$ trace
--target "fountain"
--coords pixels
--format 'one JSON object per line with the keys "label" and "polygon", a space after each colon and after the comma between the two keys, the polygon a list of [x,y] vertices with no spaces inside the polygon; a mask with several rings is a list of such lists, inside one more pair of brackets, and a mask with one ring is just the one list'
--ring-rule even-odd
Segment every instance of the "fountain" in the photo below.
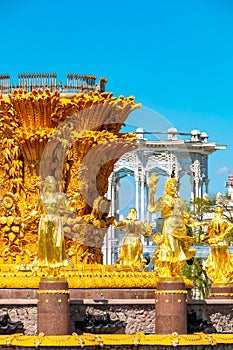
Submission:
{"label": "fountain", "polygon": [[[186,258],[172,261],[168,268],[167,260],[159,259],[156,272],[141,271],[137,268],[126,269],[122,264],[104,266],[102,250],[107,230],[115,221],[109,214],[109,200],[105,197],[108,187],[108,179],[116,162],[121,156],[137,147],[137,136],[132,133],[120,133],[121,128],[130,112],[139,107],[135,102],[133,97],[114,97],[112,93],[104,91],[106,80],[102,79],[98,88],[93,82],[95,77],[74,75],[69,74],[68,84],[64,87],[56,82],[56,75],[20,75],[20,81],[16,89],[9,85],[9,77],[3,76],[8,85],[0,84],[1,91],[5,94],[0,95],[0,131],[1,135],[0,152],[0,286],[2,299],[6,300],[19,298],[39,313],[37,332],[31,333],[26,325],[26,336],[15,334],[0,339],[0,346],[25,346],[33,348],[40,346],[58,346],[73,347],[82,346],[113,348],[117,345],[134,347],[139,345],[149,347],[188,345],[203,347],[223,342],[229,343],[228,337],[224,338],[200,334],[186,335],[186,322],[181,321],[184,335],[179,335],[175,329],[169,334],[145,334],[145,328],[132,331],[124,321],[128,318],[139,318],[150,330],[154,329],[154,309],[156,302],[166,303],[169,298],[174,298],[171,304],[174,312],[175,301],[182,307],[178,309],[179,317],[186,320],[187,294],[186,288],[192,287],[191,281],[184,280],[182,273],[185,259],[195,253],[189,247],[191,240],[186,239],[182,248]],[[115,325],[114,319],[122,325],[125,332],[130,334],[105,335],[93,334],[76,334],[70,325],[71,318],[78,320],[77,314],[91,314],[97,319],[95,312],[103,316],[107,309],[110,323]],[[159,244],[163,245],[162,237],[155,236]],[[155,202],[151,199],[150,210],[155,210],[154,206]],[[163,252],[159,247],[156,256],[162,256]],[[156,301],[153,293],[160,282],[160,287],[156,292]],[[164,315],[157,313],[156,317],[162,319]],[[27,312],[31,311],[20,305]]]}
{"label": "fountain", "polygon": [[[39,195],[40,183],[48,176],[53,176],[58,186],[66,195],[73,210],[73,218],[69,212],[64,215],[64,232],[67,237],[73,235],[76,239],[66,238],[66,243],[67,254],[73,264],[91,264],[102,263],[103,259],[101,249],[103,244],[103,240],[110,223],[107,218],[108,202],[104,196],[107,190],[109,177],[113,169],[114,164],[122,154],[136,147],[134,134],[119,134],[120,129],[130,111],[140,106],[134,103],[134,99],[121,97],[117,99],[110,93],[89,92],[75,95],[71,98],[64,98],[56,91],[52,93],[46,89],[29,92],[21,90],[14,90],[7,98],[0,96],[1,130],[2,137],[1,150],[1,175],[0,194],[2,198],[1,205],[1,231],[5,233],[1,238],[0,264],[30,265],[35,258],[38,226],[38,218],[22,227],[23,218],[32,212]],[[64,164],[59,163],[64,160]]]}

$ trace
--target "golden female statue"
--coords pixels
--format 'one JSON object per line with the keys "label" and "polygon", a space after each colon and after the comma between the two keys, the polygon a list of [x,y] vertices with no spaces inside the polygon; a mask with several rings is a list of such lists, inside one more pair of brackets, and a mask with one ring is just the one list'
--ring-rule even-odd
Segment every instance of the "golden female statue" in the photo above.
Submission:
{"label": "golden female statue", "polygon": [[149,180],[150,194],[150,202],[149,200],[148,210],[151,214],[160,211],[164,220],[162,234],[157,233],[153,238],[156,244],[161,245],[155,251],[154,256],[155,254],[154,270],[158,273],[160,277],[178,277],[182,276],[182,271],[186,260],[194,256],[196,252],[195,249],[188,248],[195,238],[187,236],[186,226],[188,214],[183,201],[178,195],[178,181],[174,178],[169,178],[166,183],[165,188],[165,194],[156,201],[155,200],[156,185],[158,181],[158,178],[154,173]]}
{"label": "golden female statue", "polygon": [[209,244],[211,249],[210,254],[204,266],[206,273],[213,283],[232,283],[233,277],[233,260],[229,252],[227,240],[227,236],[233,231],[233,224],[227,220],[223,217],[223,213],[224,209],[221,207],[216,207],[214,211],[214,217],[210,222],[206,234],[201,236],[201,239],[205,242]]}
{"label": "golden female statue", "polygon": [[54,177],[48,176],[45,180],[43,192],[40,196],[33,211],[24,221],[27,221],[39,214],[41,214],[38,232],[39,235],[38,240],[38,248],[36,264],[41,267],[49,267],[52,274],[56,274],[56,268],[63,266],[68,265],[68,261],[66,255],[64,241],[62,218],[60,214],[61,209],[66,209],[66,200],[64,194],[56,192],[56,183]]}
{"label": "golden female statue", "polygon": [[135,208],[131,208],[128,212],[126,219],[118,222],[114,221],[113,225],[117,228],[122,229],[123,227],[126,231],[126,234],[122,241],[121,245],[120,258],[114,263],[119,265],[129,266],[133,268],[142,269],[142,264],[145,262],[143,256],[143,248],[141,239],[140,234],[146,236],[150,236],[151,232],[151,228],[143,223],[143,222],[137,219],[137,211]]}

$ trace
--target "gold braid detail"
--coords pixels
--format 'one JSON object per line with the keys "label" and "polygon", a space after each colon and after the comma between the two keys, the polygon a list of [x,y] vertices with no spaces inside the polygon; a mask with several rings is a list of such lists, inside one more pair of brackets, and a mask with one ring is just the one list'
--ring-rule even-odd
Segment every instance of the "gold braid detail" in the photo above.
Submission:
{"label": "gold braid detail", "polygon": [[210,296],[226,296],[233,297],[233,293],[210,293]]}
{"label": "gold braid detail", "polygon": [[160,291],[155,291],[155,294],[187,294],[187,291],[183,290],[166,290],[162,291],[164,290],[158,290]]}
{"label": "gold braid detail", "polygon": [[139,333],[133,334],[100,334],[102,335],[87,334],[79,335],[75,333],[71,335],[47,336],[41,333],[37,336],[26,336],[22,334],[0,335],[0,346],[7,347],[5,346],[18,347],[28,347],[33,348],[41,346],[42,347],[64,346],[69,347],[86,347],[91,346],[93,347],[98,346],[129,345],[134,346],[139,345],[164,346],[175,347],[179,345],[179,347],[194,345],[198,348],[201,346],[213,346],[219,344],[223,345],[224,344],[232,344],[233,338],[233,334],[208,334],[198,333],[185,335],[181,335],[175,332],[170,335],[150,334]]}
{"label": "gold braid detail", "polygon": [[38,290],[37,293],[40,294],[70,294],[70,291],[68,290]]}

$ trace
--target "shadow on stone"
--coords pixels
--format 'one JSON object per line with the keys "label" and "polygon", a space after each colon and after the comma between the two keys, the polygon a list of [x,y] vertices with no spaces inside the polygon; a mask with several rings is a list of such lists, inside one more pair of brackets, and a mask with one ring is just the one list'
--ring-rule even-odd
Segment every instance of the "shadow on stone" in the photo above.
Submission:
{"label": "shadow on stone", "polygon": [[122,321],[118,319],[114,320],[112,320],[107,312],[106,312],[102,315],[94,315],[90,313],[88,313],[84,316],[75,321],[75,326],[77,334],[87,333],[98,334],[125,334],[126,322]]}
{"label": "shadow on stone", "polygon": [[197,332],[202,332],[208,334],[218,333],[214,327],[211,322],[209,322],[205,319],[206,320],[200,319],[198,319],[196,315],[196,312],[192,311],[193,312],[188,313],[187,320],[188,323],[187,328],[188,334],[191,334]]}
{"label": "shadow on stone", "polygon": [[11,321],[10,317],[8,313],[4,314],[5,315],[0,316],[0,334],[9,334],[20,333],[24,333],[24,325],[21,321],[17,321],[15,322]]}

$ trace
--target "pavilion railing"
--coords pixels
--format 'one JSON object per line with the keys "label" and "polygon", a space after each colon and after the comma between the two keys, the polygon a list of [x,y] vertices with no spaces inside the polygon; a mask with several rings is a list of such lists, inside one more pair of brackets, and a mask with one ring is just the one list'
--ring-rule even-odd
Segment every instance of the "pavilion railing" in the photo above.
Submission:
{"label": "pavilion railing", "polygon": [[18,73],[18,80],[16,84],[12,83],[10,75],[0,75],[0,94],[7,94],[11,93],[15,89],[20,89],[25,90],[29,92],[33,90],[41,89],[43,91],[48,88],[51,92],[56,90],[62,93],[80,93],[82,92],[87,93],[90,91],[95,91],[104,92],[107,79],[101,77],[99,81],[96,81],[96,76],[75,74],[71,73],[67,74],[66,81],[65,83],[61,82],[62,81],[58,82],[56,73]]}

